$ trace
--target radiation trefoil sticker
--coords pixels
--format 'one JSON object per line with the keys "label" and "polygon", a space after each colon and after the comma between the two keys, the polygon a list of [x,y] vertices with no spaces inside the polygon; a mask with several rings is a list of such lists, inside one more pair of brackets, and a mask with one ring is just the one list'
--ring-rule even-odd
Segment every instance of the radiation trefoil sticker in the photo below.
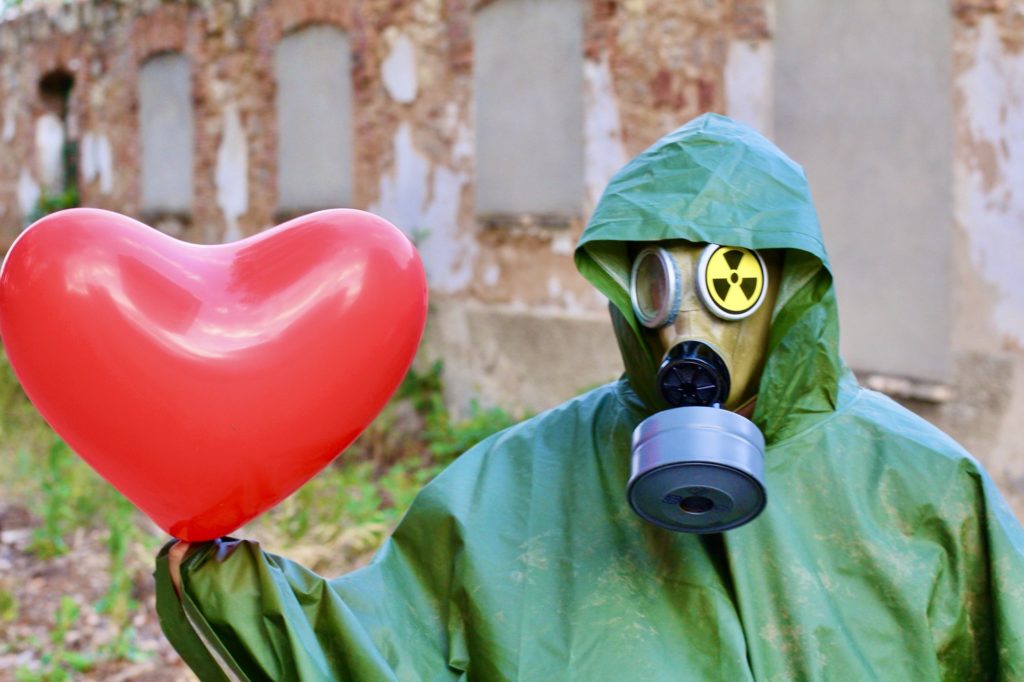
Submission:
{"label": "radiation trefoil sticker", "polygon": [[725,320],[739,320],[752,315],[762,303],[768,284],[768,274],[764,261],[757,252],[743,248],[709,244],[701,255],[697,270],[698,290],[702,301],[713,314]]}

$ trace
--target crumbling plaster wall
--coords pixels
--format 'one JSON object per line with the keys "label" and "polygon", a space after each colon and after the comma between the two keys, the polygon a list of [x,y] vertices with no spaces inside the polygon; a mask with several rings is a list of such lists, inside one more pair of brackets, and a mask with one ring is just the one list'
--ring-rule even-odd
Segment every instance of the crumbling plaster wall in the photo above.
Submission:
{"label": "crumbling plaster wall", "polygon": [[[82,150],[79,181],[83,203],[139,216],[137,74],[144,58],[171,49],[189,58],[195,107],[194,211],[185,221],[165,215],[159,226],[177,236],[204,243],[237,238],[277,223],[273,47],[283,34],[310,24],[326,23],[347,31],[352,49],[355,206],[386,215],[418,241],[432,283],[433,305],[423,356],[444,358],[450,402],[463,406],[472,395],[515,408],[542,409],[618,373],[620,367],[603,301],[572,268],[572,247],[608,179],[622,164],[666,132],[705,110],[722,111],[772,133],[772,0],[584,0],[584,158],[586,191],[578,216],[569,216],[562,227],[537,226],[527,219],[487,228],[475,216],[471,21],[479,0],[199,0],[187,3],[153,0],[131,3],[93,0],[31,11],[0,26],[0,236],[10,243],[42,183],[34,139],[36,122],[44,112],[37,91],[41,75],[62,68],[76,78],[69,105],[68,130]],[[964,0],[953,3],[953,50],[955,238],[953,320],[954,400],[944,404],[907,402],[981,457],[1020,512],[1024,512],[1024,343],[1024,301],[1015,262],[1024,254],[1024,172],[1024,0]]]}
{"label": "crumbling plaster wall", "polygon": [[[128,31],[117,23],[117,13],[114,9],[90,8],[88,14],[92,28],[82,33],[77,8],[51,14],[32,13],[11,24],[0,24],[0,97],[3,121],[0,139],[4,152],[0,157],[0,222],[5,243],[11,241],[41,188],[42,174],[37,162],[33,134],[37,121],[45,112],[38,94],[39,79],[48,72],[61,68],[72,73],[77,81],[68,104],[68,130],[73,139],[89,136],[89,154],[101,157],[103,147],[117,148],[125,164],[134,163],[134,147],[131,129],[104,126],[104,112],[112,108],[130,106],[129,81],[118,81],[102,75],[108,61],[114,61],[114,55],[100,55],[84,46],[93,39],[123,44]],[[96,204],[133,210],[130,177],[120,176],[104,166],[105,185],[95,198]],[[101,173],[95,172],[93,179],[99,186]],[[103,164],[103,159],[95,158],[96,166]]]}
{"label": "crumbling plaster wall", "polygon": [[383,54],[380,37],[388,18],[400,20],[401,14],[384,2],[371,17],[357,10],[363,3],[256,1],[180,3],[151,0],[137,3],[84,2],[40,8],[0,24],[0,89],[5,105],[2,112],[5,152],[0,167],[0,226],[8,243],[17,233],[24,216],[17,201],[18,180],[26,173],[38,184],[39,171],[34,166],[30,131],[41,113],[37,91],[39,78],[52,69],[63,69],[74,75],[75,85],[71,93],[69,123],[71,137],[80,141],[84,165],[92,169],[110,148],[109,178],[105,187],[100,173],[79,174],[82,203],[139,215],[137,81],[139,66],[147,57],[167,51],[179,51],[189,59],[196,121],[193,211],[185,224],[165,223],[169,232],[192,241],[213,242],[245,236],[275,223],[276,202],[276,125],[274,107],[273,48],[282,34],[312,23],[332,24],[350,33],[357,58],[354,65],[355,134],[360,140],[355,161],[356,205],[366,205],[376,193],[376,181],[388,162],[389,133],[396,125],[396,112],[388,104],[378,75]]}
{"label": "crumbling plaster wall", "polygon": [[[734,35],[763,34],[764,14],[751,0],[732,2],[628,0],[584,0],[584,154],[586,194],[577,213],[555,228],[512,219],[509,225],[483,227],[474,211],[473,48],[471,41],[473,14],[483,3],[472,0],[400,0],[367,2],[316,0],[253,0],[121,3],[92,1],[35,10],[0,25],[0,92],[7,104],[2,127],[6,152],[0,162],[0,226],[8,243],[23,225],[17,194],[26,202],[41,174],[33,165],[31,129],[39,115],[37,84],[47,70],[63,68],[76,78],[70,104],[70,136],[81,143],[84,170],[79,177],[82,203],[143,217],[173,235],[202,243],[236,239],[276,223],[276,119],[274,110],[273,47],[284,33],[314,22],[332,24],[347,32],[353,50],[354,204],[389,217],[418,241],[434,294],[434,311],[423,355],[447,358],[449,399],[463,405],[471,395],[525,409],[540,409],[618,374],[620,367],[602,298],[575,272],[571,256],[574,243],[609,177],[627,160],[669,130],[704,110],[724,110],[723,63]],[[139,65],[148,57],[172,49],[188,57],[195,108],[193,211],[185,216],[140,215],[137,80]],[[516,335],[510,332],[556,316],[565,321],[559,334]],[[557,352],[579,346],[586,354]]]}
{"label": "crumbling plaster wall", "polygon": [[[472,264],[457,288],[435,292],[435,314],[428,326],[428,354],[449,354],[446,379],[452,403],[464,403],[471,395],[516,408],[543,409],[622,372],[607,316],[606,302],[574,271],[571,253],[585,221],[614,171],[669,130],[704,111],[725,109],[724,63],[731,43],[738,37],[762,37],[767,22],[759,2],[728,2],[625,0],[587,2],[584,21],[584,160],[586,192],[580,214],[561,228],[541,228],[528,222],[484,229],[475,224],[470,186],[462,210],[460,225],[471,225],[465,248]],[[429,243],[423,245],[429,268]]]}

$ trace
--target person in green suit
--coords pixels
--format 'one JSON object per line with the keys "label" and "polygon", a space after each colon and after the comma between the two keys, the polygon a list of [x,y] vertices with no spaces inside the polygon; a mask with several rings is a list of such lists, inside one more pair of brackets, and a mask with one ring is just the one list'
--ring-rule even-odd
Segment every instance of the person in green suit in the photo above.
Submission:
{"label": "person in green suit", "polygon": [[[980,464],[942,432],[878,393],[860,387],[838,355],[838,325],[833,280],[803,170],[759,134],[722,116],[704,115],[662,138],[614,176],[578,244],[574,258],[581,273],[608,298],[626,370],[625,376],[492,436],[465,453],[425,488],[370,565],[330,581],[249,541],[227,539],[190,547],[168,544],[157,560],[157,602],[164,633],[203,680],[823,680],[1024,679],[1024,531]],[[685,250],[711,244],[757,255],[773,283],[761,307],[765,322],[760,342],[739,344],[735,357],[756,370],[742,395],[723,392],[710,407],[672,407],[664,388],[667,330],[637,313],[637,262],[647,246],[661,246],[687,268]],[[756,427],[740,440],[753,448],[740,500],[751,512],[737,521],[677,533],[671,520],[650,522],[632,487],[645,473],[632,435],[638,426],[686,410],[711,410]],[[696,506],[683,510],[694,518],[716,513]]]}

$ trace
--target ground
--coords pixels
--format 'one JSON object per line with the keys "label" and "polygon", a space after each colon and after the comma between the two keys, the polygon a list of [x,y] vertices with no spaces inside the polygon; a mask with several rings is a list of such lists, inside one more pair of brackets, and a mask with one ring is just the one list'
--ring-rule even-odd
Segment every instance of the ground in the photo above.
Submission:
{"label": "ground", "polygon": [[[106,531],[102,529],[83,529],[71,536],[66,554],[43,561],[29,550],[33,529],[41,522],[21,506],[8,506],[0,516],[3,530],[0,539],[0,591],[17,604],[17,617],[3,626],[0,636],[0,680],[34,679],[39,680],[62,679],[56,668],[64,668],[73,679],[118,682],[141,680],[152,682],[183,682],[197,680],[163,636],[156,617],[151,555],[133,555],[129,561],[132,580],[132,595],[139,605],[129,622],[135,633],[130,657],[116,658],[96,654],[111,648],[118,635],[118,629],[108,616],[98,613],[95,605],[102,599],[110,585],[109,556],[105,551]],[[62,598],[70,596],[80,611],[78,617],[68,625],[59,644],[52,641]],[[76,671],[72,665],[63,666],[52,658],[57,649],[99,659],[84,671]]]}

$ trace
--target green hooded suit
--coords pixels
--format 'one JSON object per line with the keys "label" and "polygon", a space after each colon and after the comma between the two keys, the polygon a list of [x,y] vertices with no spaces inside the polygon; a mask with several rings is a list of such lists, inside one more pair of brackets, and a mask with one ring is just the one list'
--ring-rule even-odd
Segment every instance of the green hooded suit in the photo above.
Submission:
{"label": "green hooded suit", "polygon": [[[157,564],[158,608],[167,637],[202,679],[322,680],[890,680],[1024,678],[1024,533],[983,468],[949,437],[881,395],[859,387],[838,356],[837,314],[832,278],[805,178],[800,168],[760,135],[723,117],[707,114],[663,138],[614,176],[575,252],[578,269],[612,301],[628,377],[585,394],[480,442],[427,486],[370,566],[330,581],[246,541],[210,543],[184,561],[180,601],[169,584],[164,551]],[[755,521],[721,535],[675,534],[646,523],[630,510],[625,497],[632,431],[658,404],[653,388],[655,364],[629,306],[627,243],[674,239],[786,251],[754,421],[765,435],[768,507]]]}

